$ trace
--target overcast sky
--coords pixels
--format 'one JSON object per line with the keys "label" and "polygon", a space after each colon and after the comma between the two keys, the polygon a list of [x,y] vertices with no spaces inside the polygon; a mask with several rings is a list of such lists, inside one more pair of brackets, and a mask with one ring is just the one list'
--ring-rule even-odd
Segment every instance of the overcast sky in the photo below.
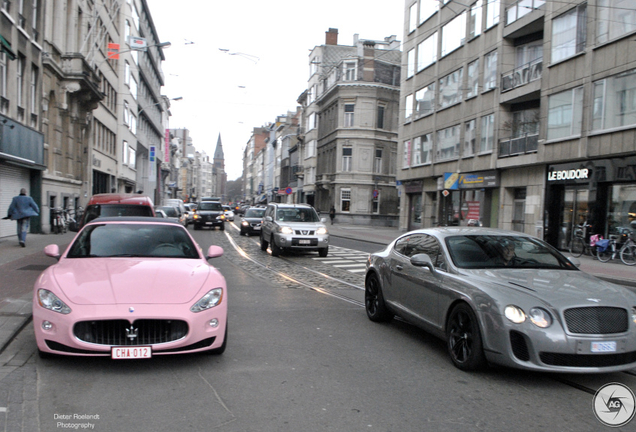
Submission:
{"label": "overcast sky", "polygon": [[148,4],[161,42],[170,41],[173,45],[164,51],[166,58],[163,67],[166,83],[162,93],[170,98],[183,97],[181,101],[172,101],[170,128],[188,128],[197,150],[204,151],[212,158],[219,133],[222,139],[228,180],[234,180],[242,175],[242,153],[253,129],[275,120],[276,116],[295,110],[298,96],[307,88],[309,53],[315,46],[324,44],[326,31],[330,28],[338,28],[340,45],[352,45],[356,32],[363,39],[381,40],[395,34],[399,41],[403,41],[404,0],[268,0],[149,0]]}

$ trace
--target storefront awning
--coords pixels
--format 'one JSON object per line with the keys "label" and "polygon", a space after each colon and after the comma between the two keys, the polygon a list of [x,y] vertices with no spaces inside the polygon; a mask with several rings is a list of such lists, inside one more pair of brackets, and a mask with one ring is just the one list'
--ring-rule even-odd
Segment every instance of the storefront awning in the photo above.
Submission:
{"label": "storefront awning", "polygon": [[14,51],[12,50],[11,45],[4,37],[0,35],[0,44],[1,52],[2,52],[6,53],[10,60],[15,60],[17,57]]}

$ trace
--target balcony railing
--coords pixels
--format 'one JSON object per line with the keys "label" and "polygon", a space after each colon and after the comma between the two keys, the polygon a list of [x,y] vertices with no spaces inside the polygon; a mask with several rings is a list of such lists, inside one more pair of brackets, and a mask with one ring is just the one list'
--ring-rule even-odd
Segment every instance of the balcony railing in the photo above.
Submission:
{"label": "balcony railing", "polygon": [[514,71],[502,74],[502,78],[501,91],[502,93],[527,84],[542,77],[542,58],[533,61],[513,70]]}
{"label": "balcony railing", "polygon": [[506,9],[506,26],[512,23],[536,9],[545,4],[545,0],[520,0],[510,7]]}
{"label": "balcony railing", "polygon": [[538,148],[538,134],[528,134],[522,137],[502,139],[499,142],[499,157],[505,157],[536,152]]}

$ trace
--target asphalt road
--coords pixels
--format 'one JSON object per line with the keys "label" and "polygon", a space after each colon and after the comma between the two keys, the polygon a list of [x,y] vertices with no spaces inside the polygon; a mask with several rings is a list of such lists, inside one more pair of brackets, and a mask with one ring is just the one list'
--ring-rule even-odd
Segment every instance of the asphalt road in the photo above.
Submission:
{"label": "asphalt road", "polygon": [[[10,409],[24,408],[21,424],[11,423],[5,431],[67,431],[72,423],[97,431],[228,431],[232,432],[327,431],[528,431],[532,430],[597,431],[603,427],[593,415],[591,394],[563,383],[560,376],[495,368],[478,373],[465,373],[455,368],[448,358],[444,343],[400,321],[377,325],[369,321],[362,307],[273,276],[268,269],[255,267],[239,256],[222,231],[191,231],[205,250],[211,243],[223,246],[226,255],[211,262],[225,274],[229,289],[229,335],[227,352],[220,356],[198,355],[159,356],[147,361],[114,361],[107,359],[61,357],[50,360],[37,359],[30,326],[19,335],[20,350],[29,354],[28,361],[0,383],[0,398],[7,389],[23,385],[21,394],[15,391],[8,398],[22,398],[21,404],[9,404]],[[294,272],[293,265],[259,251],[268,268]],[[290,261],[312,266],[311,256],[289,256]],[[614,374],[595,377],[601,384],[621,379]],[[235,240],[247,245],[256,238]]]}

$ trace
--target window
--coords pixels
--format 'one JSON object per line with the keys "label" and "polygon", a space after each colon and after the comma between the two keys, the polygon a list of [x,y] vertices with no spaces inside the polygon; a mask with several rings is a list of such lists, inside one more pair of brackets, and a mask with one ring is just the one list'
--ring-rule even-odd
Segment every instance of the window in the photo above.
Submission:
{"label": "window", "polygon": [[434,113],[435,103],[435,83],[431,83],[431,84],[423,88],[416,92],[415,96],[416,110],[418,117],[425,116]]}
{"label": "window", "polygon": [[320,63],[321,62],[320,57],[314,57],[310,62],[310,77],[314,75],[314,74],[318,72],[318,67]]}
{"label": "window", "polygon": [[469,21],[468,26],[468,37],[472,39],[473,38],[478,36],[481,34],[482,18],[482,0],[479,0],[471,6]]}
{"label": "window", "polygon": [[377,149],[375,150],[374,169],[374,173],[381,174],[382,172],[382,149]]}
{"label": "window", "polygon": [[344,107],[344,127],[353,127],[354,123],[354,111],[355,105],[353,104],[345,104]]}
{"label": "window", "polygon": [[636,69],[634,69],[593,83],[594,98],[593,105],[593,131],[636,125]]}
{"label": "window", "polygon": [[138,98],[138,85],[137,81],[134,76],[131,76],[129,86],[130,84],[130,91],[132,96],[136,99]]}
{"label": "window", "polygon": [[552,29],[552,56],[551,60],[553,63],[567,58],[584,51],[586,44],[586,5],[582,4],[577,7],[562,15],[554,19]]}
{"label": "window", "polygon": [[316,154],[316,140],[311,140],[306,144],[305,149],[305,159],[307,159],[315,156]]}
{"label": "window", "polygon": [[413,76],[415,71],[415,51],[416,50],[412,49],[407,52],[407,78],[409,78]]}
{"label": "window", "polygon": [[466,97],[467,99],[478,95],[479,87],[479,59],[478,59],[468,64],[467,71],[468,75],[467,80],[467,92]]}
{"label": "window", "polygon": [[380,129],[384,129],[385,111],[385,106],[381,105],[379,105],[377,109],[377,128]]}
{"label": "window", "polygon": [[512,138],[518,138],[525,137],[529,135],[537,135],[539,128],[539,109],[526,109],[524,110],[518,110],[513,112],[512,133]]}
{"label": "window", "polygon": [[6,57],[7,59],[6,53],[2,52],[0,54],[0,96],[3,100],[7,98],[7,62]]}
{"label": "window", "polygon": [[343,66],[344,78],[345,81],[355,81],[356,79],[356,62],[345,62]]}
{"label": "window", "polygon": [[17,98],[16,102],[18,107],[22,107],[23,105],[24,78],[25,64],[25,58],[21,56],[18,56],[17,59],[16,77],[17,83]]}
{"label": "window", "polygon": [[406,96],[405,101],[405,121],[409,121],[411,119],[413,112],[413,94],[411,94]]}
{"label": "window", "polygon": [[380,192],[379,190],[375,190],[374,192],[374,196],[372,198],[372,213],[377,214],[379,213],[379,206],[380,196]]}
{"label": "window", "polygon": [[417,166],[421,164],[421,139],[420,137],[416,137],[413,141],[412,155],[410,156],[412,157],[411,166]]}
{"label": "window", "polygon": [[437,61],[437,31],[430,36],[419,44],[417,48],[417,55],[418,59],[417,68],[418,72],[429,66]]}
{"label": "window", "polygon": [[476,120],[473,119],[465,123],[464,143],[464,147],[463,156],[466,157],[471,156],[475,154],[476,134]]}
{"label": "window", "polygon": [[484,58],[484,82],[483,87],[485,91],[496,88],[497,84],[497,52],[496,50],[487,54]]}
{"label": "window", "polygon": [[125,68],[124,72],[125,84],[130,85],[130,81],[131,73],[130,66],[128,62],[129,61],[125,61]]}
{"label": "window", "polygon": [[597,0],[597,43],[600,44],[610,41],[629,33],[636,31],[636,0]]}
{"label": "window", "polygon": [[133,134],[136,134],[137,132],[137,117],[131,113],[130,118],[130,129]]}
{"label": "window", "polygon": [[351,189],[347,188],[345,188],[341,189],[340,197],[341,195],[340,201],[340,205],[341,209],[339,209],[343,212],[350,212],[351,208]]}
{"label": "window", "polygon": [[466,12],[461,13],[463,14],[457,16],[451,21],[442,27],[442,34],[441,55],[442,57],[450,53],[461,46],[465,42],[466,28]]}
{"label": "window", "polygon": [[486,0],[486,11],[487,9],[486,18],[486,28],[488,29],[498,24],[499,23],[500,7],[500,0]]}
{"label": "window", "polygon": [[31,70],[30,94],[30,109],[32,114],[37,114],[37,92],[38,72],[38,68],[34,65],[32,65]]}
{"label": "window", "polygon": [[459,103],[462,99],[462,83],[463,69],[460,69],[442,78],[439,82],[439,105],[440,109]]}
{"label": "window", "polygon": [[122,161],[123,165],[128,165],[129,161],[128,160],[129,155],[128,146],[129,148],[128,142],[124,140],[122,144]]}
{"label": "window", "polygon": [[479,149],[480,153],[488,152],[493,150],[494,146],[494,114],[482,117],[481,126],[481,134],[480,147]]}
{"label": "window", "polygon": [[311,113],[308,118],[308,131],[316,128],[316,113]]}
{"label": "window", "polygon": [[409,33],[413,32],[416,29],[417,25],[417,2],[416,2],[409,7]]}
{"label": "window", "polygon": [[351,172],[352,170],[352,148],[350,147],[346,147],[342,149],[342,171],[345,172]]}
{"label": "window", "polygon": [[311,86],[308,92],[308,96],[307,101],[309,105],[315,101],[316,93],[316,86],[314,85],[315,86]]}
{"label": "window", "polygon": [[123,118],[124,124],[129,125],[129,119],[130,115],[129,106],[127,101],[124,101],[124,113]]}
{"label": "window", "polygon": [[410,167],[411,147],[411,142],[411,140],[404,141],[403,154],[403,168],[408,168]]}
{"label": "window", "polygon": [[435,0],[420,0],[419,22],[420,24],[424,22],[430,18],[434,14],[439,10],[439,1]]}
{"label": "window", "polygon": [[37,16],[38,8],[38,0],[32,0],[32,28],[35,30],[37,27],[37,20],[38,14]]}
{"label": "window", "polygon": [[130,45],[130,39],[129,39],[131,35],[131,27],[130,22],[131,21],[127,20],[125,22],[125,30],[124,34],[125,38],[124,40]]}
{"label": "window", "polygon": [[422,154],[421,159],[421,164],[430,164],[432,159],[433,141],[433,134],[429,133],[421,137],[422,141],[421,150]]}
{"label": "window", "polygon": [[459,125],[443,129],[437,132],[437,146],[436,161],[441,161],[455,159],[459,156],[460,140],[460,126]]}
{"label": "window", "polygon": [[582,124],[583,87],[579,87],[574,89],[552,95],[548,99],[548,114],[547,139],[549,140],[573,136],[581,134]]}

